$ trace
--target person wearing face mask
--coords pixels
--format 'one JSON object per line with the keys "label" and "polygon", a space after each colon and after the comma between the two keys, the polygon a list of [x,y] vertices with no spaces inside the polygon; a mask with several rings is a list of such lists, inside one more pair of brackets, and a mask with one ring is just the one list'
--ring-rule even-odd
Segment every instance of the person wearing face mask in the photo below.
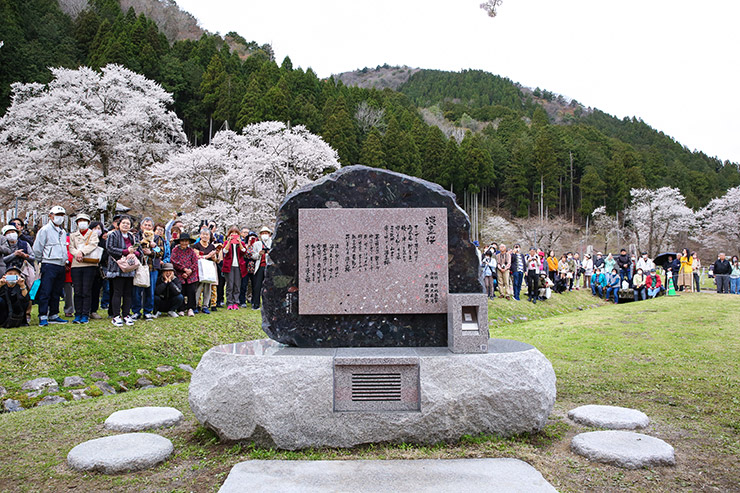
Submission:
{"label": "person wearing face mask", "polygon": [[38,305],[39,321],[39,326],[46,326],[50,324],[65,324],[69,322],[59,317],[59,301],[63,294],[67,262],[68,264],[67,235],[63,227],[66,214],[65,208],[59,206],[53,206],[49,214],[49,222],[38,231],[33,247],[34,256],[41,264],[40,284],[36,297],[36,301]]}
{"label": "person wearing face mask", "polygon": [[20,239],[27,243],[28,245],[32,245],[34,240],[31,232],[26,229],[23,221],[19,218],[12,218],[8,224],[14,226],[18,233]]}
{"label": "person wearing face mask", "polygon": [[[103,224],[97,221],[93,221],[89,227],[98,237],[98,246],[104,249],[99,263],[96,266],[93,282],[91,298],[90,319],[99,319],[103,318],[97,312],[103,302],[106,301],[104,308],[108,308],[110,298],[110,294],[108,280],[103,278],[102,271],[107,265],[107,253],[105,250],[105,244],[107,237],[107,232],[105,232]],[[102,299],[101,296],[101,289],[102,291]]]}
{"label": "person wearing face mask", "polygon": [[272,240],[271,236],[272,232],[266,225],[259,230],[260,238],[252,246],[252,257],[255,262],[255,271],[253,279],[252,300],[252,308],[256,310],[260,309],[261,301],[261,290],[266,270],[269,264],[269,254],[272,244]]}
{"label": "person wearing face mask", "polygon": [[33,266],[34,257],[30,245],[19,237],[19,233],[17,229],[14,225],[10,224],[2,228],[2,235],[5,237],[10,253],[3,258],[6,268],[15,267],[19,269],[23,268],[24,262],[28,262]]}
{"label": "person wearing face mask", "polygon": [[246,275],[242,277],[239,298],[239,303],[241,307],[246,308],[248,303],[251,303],[251,295],[248,294],[248,289],[251,285],[252,291],[254,286],[254,277],[256,261],[252,256],[254,252],[253,246],[258,240],[258,236],[255,231],[251,231],[246,228],[242,230],[243,240],[247,248],[247,252],[245,253],[246,267]]}
{"label": "person wearing face mask", "polygon": [[619,298],[619,292],[621,283],[621,279],[617,269],[615,267],[608,276],[607,279],[606,300],[608,301],[611,295],[613,297],[614,304],[618,304]]}
{"label": "person wearing face mask", "polygon": [[26,312],[30,302],[29,291],[21,272],[17,267],[10,266],[0,280],[0,326],[7,328],[11,328],[28,325],[26,317]]}
{"label": "person wearing face mask", "polygon": [[71,266],[71,276],[74,289],[74,301],[75,315],[72,324],[85,324],[89,322],[91,311],[94,280],[98,270],[96,263],[84,262],[85,258],[98,248],[98,237],[95,231],[90,228],[90,217],[86,214],[82,213],[77,215],[76,222],[78,229],[70,234],[70,241],[69,250],[73,258]]}
{"label": "person wearing face mask", "polygon": [[637,260],[636,265],[636,269],[642,269],[644,273],[648,273],[653,269],[655,269],[655,265],[653,261],[648,257],[648,252],[642,252],[641,257]]}
{"label": "person wearing face mask", "polygon": [[635,275],[633,277],[633,293],[635,301],[642,300],[646,300],[647,294],[646,281],[646,277],[642,269],[638,268]]}

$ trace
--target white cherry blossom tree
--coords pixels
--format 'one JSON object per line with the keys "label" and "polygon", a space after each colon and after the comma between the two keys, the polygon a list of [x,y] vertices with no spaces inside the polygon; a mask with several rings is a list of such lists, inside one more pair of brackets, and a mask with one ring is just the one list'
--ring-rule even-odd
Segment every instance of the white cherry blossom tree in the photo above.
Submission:
{"label": "white cherry blossom tree", "polygon": [[647,251],[649,255],[654,256],[664,251],[683,233],[686,234],[686,240],[691,235],[697,223],[694,211],[685,205],[685,199],[678,188],[663,187],[656,190],[644,189],[634,189],[630,190],[631,204],[625,211],[625,218],[630,230],[634,233],[638,248]]}
{"label": "white cherry blossom tree", "polygon": [[720,247],[727,247],[735,254],[740,253],[740,186],[728,190],[724,196],[714,199],[696,214],[702,229],[702,237],[710,241],[703,241],[709,247],[716,248],[721,246],[717,243],[725,243]]}
{"label": "white cherry blossom tree", "polygon": [[148,184],[143,180],[144,172],[149,166],[165,160],[170,153],[186,143],[181,121],[168,107],[172,102],[172,96],[155,82],[118,65],[108,65],[99,72],[85,67],[76,70],[52,68],[53,79],[48,85],[16,83],[12,85],[12,103],[0,122],[0,191],[11,200],[16,194],[24,194],[30,207],[44,208],[52,203],[62,203],[74,209],[94,212],[101,207],[111,214],[120,200],[136,210],[149,206]]}
{"label": "white cherry blossom tree", "polygon": [[156,165],[150,171],[163,198],[189,212],[196,212],[200,218],[214,220],[219,224],[257,227],[266,224],[274,224],[278,208],[286,196],[296,189],[340,167],[336,151],[321,139],[302,126],[288,128],[283,122],[262,122],[245,127],[242,136],[230,130],[216,133],[210,145],[191,149],[171,157],[167,162]]}

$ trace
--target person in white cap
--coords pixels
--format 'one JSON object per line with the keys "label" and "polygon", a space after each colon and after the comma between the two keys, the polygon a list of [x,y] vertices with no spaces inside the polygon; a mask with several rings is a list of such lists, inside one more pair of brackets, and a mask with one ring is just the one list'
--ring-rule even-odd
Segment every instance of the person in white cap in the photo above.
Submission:
{"label": "person in white cap", "polygon": [[261,289],[267,267],[269,264],[269,254],[272,244],[272,232],[269,227],[263,226],[259,232],[259,240],[252,245],[252,257],[255,262],[255,269],[252,287],[253,285],[251,300],[252,308],[256,310],[260,309],[261,295]]}
{"label": "person in white cap", "polygon": [[71,274],[74,291],[74,297],[75,317],[72,323],[84,324],[89,322],[92,300],[93,285],[99,264],[87,258],[98,248],[98,236],[90,227],[90,217],[86,214],[82,213],[77,215],[76,220],[78,230],[70,234],[70,241],[69,250],[73,257],[71,268]]}
{"label": "person in white cap", "polygon": [[2,227],[2,235],[7,242],[10,253],[6,255],[2,258],[7,270],[12,266],[22,270],[26,261],[33,265],[34,259],[30,245],[18,236],[20,233],[14,224],[10,224]]}
{"label": "person in white cap", "polygon": [[62,206],[53,206],[49,214],[49,222],[38,231],[33,247],[34,255],[37,261],[41,263],[41,270],[40,285],[36,297],[38,308],[40,326],[46,326],[50,323],[55,324],[65,324],[69,322],[59,317],[59,301],[63,293],[68,257],[66,242],[67,233],[62,226],[65,220],[66,212]]}

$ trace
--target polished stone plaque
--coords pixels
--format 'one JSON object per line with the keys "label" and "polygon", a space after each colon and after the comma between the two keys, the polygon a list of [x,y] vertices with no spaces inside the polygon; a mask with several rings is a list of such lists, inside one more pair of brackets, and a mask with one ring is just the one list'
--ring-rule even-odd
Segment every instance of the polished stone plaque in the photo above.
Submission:
{"label": "polished stone plaque", "polygon": [[448,271],[447,208],[367,209],[331,208],[327,209],[299,209],[298,229],[299,313],[303,315],[346,314],[384,314],[447,313]]}

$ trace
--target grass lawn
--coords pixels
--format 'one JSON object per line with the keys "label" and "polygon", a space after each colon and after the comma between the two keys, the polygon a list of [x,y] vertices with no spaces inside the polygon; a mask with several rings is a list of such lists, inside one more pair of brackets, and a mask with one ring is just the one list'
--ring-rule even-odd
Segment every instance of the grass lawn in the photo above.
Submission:
{"label": "grass lawn", "polygon": [[[490,303],[491,336],[515,339],[534,344],[552,361],[558,380],[558,398],[548,426],[539,434],[507,438],[484,436],[465,437],[458,443],[423,447],[408,445],[370,445],[347,450],[329,449],[286,452],[219,443],[212,434],[198,425],[187,405],[187,385],[188,373],[180,370],[157,374],[157,365],[197,364],[201,355],[213,345],[263,337],[257,313],[246,310],[197,317],[140,322],[132,328],[116,328],[106,321],[97,321],[87,326],[55,326],[0,330],[0,384],[29,407],[36,401],[19,390],[25,380],[49,375],[61,382],[64,376],[79,375],[92,384],[91,372],[106,371],[112,386],[134,387],[137,369],[149,369],[149,380],[170,385],[0,415],[0,491],[217,491],[232,465],[247,459],[361,459],[493,457],[519,457],[536,467],[559,491],[740,491],[740,356],[740,296],[700,293],[636,303],[605,305],[581,290],[535,304],[497,299]],[[109,435],[101,424],[112,411],[143,405],[172,405],[185,413],[185,425],[158,432],[174,441],[176,455],[154,470],[113,476],[75,473],[66,467],[65,456],[72,447],[88,439]],[[585,429],[564,418],[570,408],[589,403],[635,407],[649,414],[652,423],[645,433],[666,440],[676,448],[677,466],[632,471],[591,463],[569,451],[570,438]],[[118,377],[119,370],[133,373],[128,377]]]}

